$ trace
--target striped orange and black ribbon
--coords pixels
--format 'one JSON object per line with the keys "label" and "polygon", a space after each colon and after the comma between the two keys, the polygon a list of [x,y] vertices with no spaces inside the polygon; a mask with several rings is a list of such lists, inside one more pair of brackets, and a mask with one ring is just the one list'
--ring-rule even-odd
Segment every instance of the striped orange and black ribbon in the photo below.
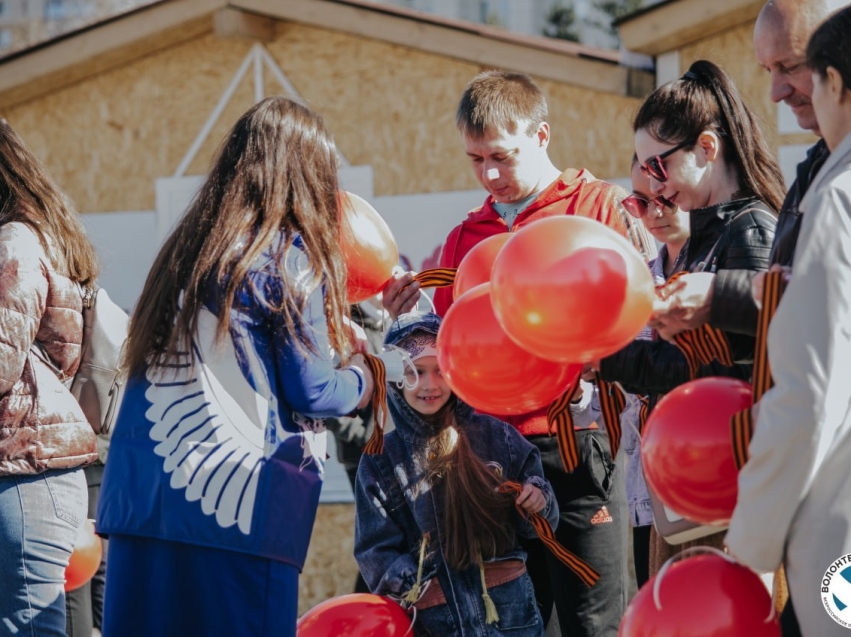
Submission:
{"label": "striped orange and black ribbon", "polygon": [[566,472],[572,472],[578,465],[579,461],[578,442],[570,409],[570,400],[580,382],[580,378],[578,375],[562,395],[549,406],[547,417],[549,432],[556,435],[558,444],[559,454]]}
{"label": "striped orange and black ribbon", "polygon": [[[699,369],[703,365],[708,365],[717,359],[724,365],[729,367],[733,365],[732,354],[728,340],[722,331],[705,324],[699,328],[674,335],[674,342],[687,359],[691,379],[695,378]],[[681,271],[671,276],[664,285],[657,287],[657,294],[664,298],[664,289],[689,272]]]}
{"label": "striped orange and black ribbon", "polygon": [[636,396],[640,404],[639,409],[639,433],[643,435],[644,428],[646,424],[649,414],[649,396]]}
{"label": "striped orange and black ribbon", "polygon": [[363,356],[374,378],[374,392],[372,401],[374,418],[374,426],[372,434],[363,451],[367,455],[382,454],[384,446],[384,431],[388,410],[387,402],[386,369],[382,360],[376,356],[364,352]]}
{"label": "striped orange and black ribbon", "polygon": [[434,268],[421,271],[414,276],[414,280],[420,283],[421,288],[425,288],[448,287],[454,285],[455,277],[457,270],[456,268]]}
{"label": "striped orange and black ribbon", "polygon": [[[588,564],[562,546],[557,540],[550,525],[542,515],[528,512],[515,502],[517,509],[522,516],[529,521],[540,539],[553,554],[557,558],[579,577],[586,586],[593,586],[599,580],[600,576],[598,572]],[[498,490],[502,493],[510,493],[521,494],[523,486],[515,481],[506,481],[499,486]]]}
{"label": "striped orange and black ribbon", "polygon": [[688,362],[691,378],[695,378],[701,366],[710,364],[715,360],[719,360],[723,366],[732,367],[734,363],[729,342],[722,331],[707,324],[705,324],[699,328],[679,333],[674,336],[675,345],[682,351]]}
{"label": "striped orange and black ribbon", "polygon": [[[767,340],[769,325],[776,311],[785,288],[784,272],[770,272],[765,275],[761,310],[758,317],[752,384],[752,401],[755,406],[773,384],[768,357]],[[731,419],[731,434],[734,457],[738,469],[742,468],[748,459],[748,447],[753,435],[754,421],[751,407],[735,414]]]}
{"label": "striped orange and black ribbon", "polygon": [[617,384],[604,381],[598,372],[595,376],[599,392],[599,402],[604,423],[609,441],[612,459],[616,459],[622,436],[620,416],[624,410],[626,401],[624,393]]}

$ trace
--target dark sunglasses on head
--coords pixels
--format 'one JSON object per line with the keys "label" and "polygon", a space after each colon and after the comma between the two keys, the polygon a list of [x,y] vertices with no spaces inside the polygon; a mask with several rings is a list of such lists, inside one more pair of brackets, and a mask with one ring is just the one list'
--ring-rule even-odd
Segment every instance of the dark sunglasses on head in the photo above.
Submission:
{"label": "dark sunglasses on head", "polygon": [[665,182],[668,178],[668,174],[665,168],[663,160],[679,150],[689,146],[693,146],[697,141],[688,140],[675,146],[662,154],[649,158],[644,164],[640,165],[640,170],[647,176],[660,182]]}
{"label": "dark sunglasses on head", "polygon": [[625,210],[632,216],[639,219],[645,216],[650,210],[657,211],[665,211],[666,207],[663,201],[659,198],[649,200],[634,194],[632,194],[622,200],[621,202]]}

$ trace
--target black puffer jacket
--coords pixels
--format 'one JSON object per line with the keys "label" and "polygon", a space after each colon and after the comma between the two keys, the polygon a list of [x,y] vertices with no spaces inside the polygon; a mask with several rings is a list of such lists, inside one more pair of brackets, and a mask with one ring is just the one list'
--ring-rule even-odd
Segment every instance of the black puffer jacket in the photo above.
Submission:
{"label": "black puffer jacket", "polygon": [[[691,235],[687,249],[686,268],[689,272],[715,272],[728,269],[758,271],[767,269],[777,219],[767,206],[754,197],[690,211]],[[620,351],[602,360],[600,372],[605,380],[620,382],[626,391],[644,395],[665,393],[690,380],[689,368],[685,357],[676,346],[661,340],[649,341],[635,341]],[[752,336],[726,333],[737,365],[727,369],[717,362],[699,369],[698,376],[731,376],[744,379],[749,379],[754,348],[754,340]]]}
{"label": "black puffer jacket", "polygon": [[[758,311],[751,293],[751,282],[755,272],[745,269],[726,269],[717,275],[713,287],[713,295],[709,321],[711,325],[726,332],[734,332],[753,336],[756,332]],[[824,140],[820,141],[809,149],[805,160],[798,164],[796,178],[784,201],[779,215],[776,232],[769,260],[769,265],[791,266],[801,225],[802,216],[798,209],[800,203],[809,186],[830,154]]]}

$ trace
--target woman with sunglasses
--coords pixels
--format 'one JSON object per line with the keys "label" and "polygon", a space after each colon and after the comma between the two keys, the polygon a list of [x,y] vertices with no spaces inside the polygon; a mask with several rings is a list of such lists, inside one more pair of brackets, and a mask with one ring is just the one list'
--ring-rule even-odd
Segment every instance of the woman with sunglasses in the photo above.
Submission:
{"label": "woman with sunglasses", "polygon": [[[766,270],[776,221],[775,213],[782,201],[784,188],[781,173],[754,118],[730,78],[712,62],[697,61],[682,78],[657,89],[642,106],[634,122],[636,151],[641,171],[649,178],[650,194],[658,203],[689,212],[690,238],[682,253],[682,271],[713,272],[726,268]],[[651,410],[661,395],[692,379],[686,356],[673,344],[657,339],[639,340],[596,364],[604,380],[619,381],[627,392],[649,396]],[[726,367],[717,361],[698,370],[697,377],[721,375],[749,379],[754,342],[749,336],[726,334],[736,366]],[[651,575],[667,558],[681,548],[669,545],[652,531],[650,565]],[[721,539],[713,536],[696,541],[701,545]]]}
{"label": "woman with sunglasses", "polygon": [[[661,245],[657,257],[648,264],[657,285],[664,284],[667,279],[682,268],[689,235],[689,215],[675,207],[670,207],[650,194],[650,181],[641,169],[637,156],[633,156],[631,175],[632,194],[621,201],[624,208],[632,217],[640,220],[651,235]],[[621,416],[621,422],[623,434],[622,446],[626,459],[626,490],[630,522],[633,530],[632,537],[633,558],[637,584],[639,589],[649,578],[651,528],[653,520],[652,506],[649,493],[642,472],[639,451],[639,433],[641,405],[639,397],[628,393],[626,407]],[[650,341],[654,336],[648,326],[637,338]]]}

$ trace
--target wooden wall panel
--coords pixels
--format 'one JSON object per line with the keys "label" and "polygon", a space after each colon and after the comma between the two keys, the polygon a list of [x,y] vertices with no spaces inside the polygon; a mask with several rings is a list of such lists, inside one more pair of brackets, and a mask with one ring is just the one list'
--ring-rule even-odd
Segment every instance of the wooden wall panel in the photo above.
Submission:
{"label": "wooden wall panel", "polygon": [[775,149],[780,145],[800,143],[815,143],[816,137],[808,133],[782,135],[778,132],[777,117],[777,105],[770,100],[770,78],[768,72],[759,65],[755,56],[753,44],[753,32],[755,21],[751,21],[734,28],[681,49],[681,60],[682,72],[686,71],[692,62],[699,59],[708,59],[722,67],[733,79],[747,104],[759,117],[770,146]]}
{"label": "wooden wall panel", "polygon": [[353,592],[358,570],[353,554],[354,510],[354,504],[326,504],[319,507],[316,521],[303,572],[300,579],[298,612],[300,616],[308,610],[324,600]]}
{"label": "wooden wall panel", "polygon": [[[207,35],[190,42],[144,58],[30,102],[25,103],[3,113],[39,157],[81,210],[90,212],[155,209],[154,179],[172,175],[250,47],[250,42]],[[244,82],[229,105],[190,169],[189,175],[205,171],[216,145],[238,116],[251,105],[253,98],[250,82]]]}

